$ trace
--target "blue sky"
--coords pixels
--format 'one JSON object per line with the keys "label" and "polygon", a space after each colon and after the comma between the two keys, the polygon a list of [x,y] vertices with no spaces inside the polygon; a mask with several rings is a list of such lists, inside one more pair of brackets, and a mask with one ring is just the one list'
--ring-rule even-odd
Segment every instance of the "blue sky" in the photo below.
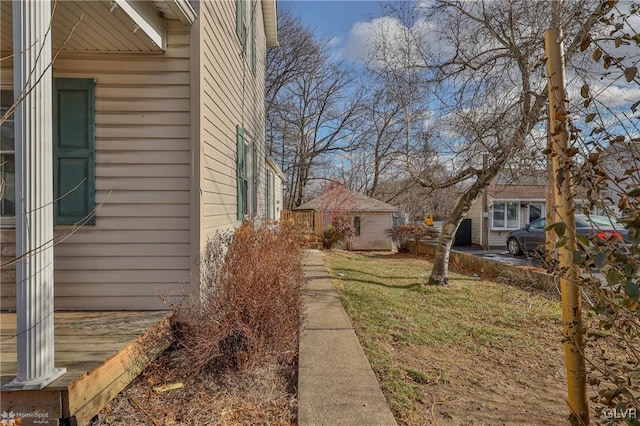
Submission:
{"label": "blue sky", "polygon": [[361,55],[366,51],[367,27],[372,20],[382,15],[382,7],[379,1],[356,0],[352,1],[317,0],[278,0],[278,8],[290,8],[294,15],[299,16],[304,24],[312,28],[320,35],[332,40],[332,46],[342,50],[346,59],[355,59],[359,51]]}
{"label": "blue sky", "polygon": [[344,1],[322,0],[282,0],[278,2],[278,7],[286,7],[292,10],[294,14],[300,16],[304,23],[318,30],[319,33],[330,36],[347,37],[354,23],[361,22],[370,21],[372,17],[380,16],[380,2],[376,1]]}

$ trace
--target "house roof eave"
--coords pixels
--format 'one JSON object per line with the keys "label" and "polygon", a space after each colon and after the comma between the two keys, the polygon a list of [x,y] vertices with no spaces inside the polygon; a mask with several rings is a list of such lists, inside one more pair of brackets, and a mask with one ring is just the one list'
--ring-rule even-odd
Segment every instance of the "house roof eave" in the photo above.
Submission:
{"label": "house roof eave", "polygon": [[343,187],[339,187],[328,191],[319,196],[308,201],[294,210],[311,210],[324,211],[328,210],[335,211],[354,212],[358,211],[367,212],[394,212],[398,210],[396,207],[360,193]]}
{"label": "house roof eave", "polygon": [[277,34],[277,23],[276,0],[262,0],[262,9],[263,13],[264,27],[266,39],[266,46],[272,48],[279,47],[278,39]]}
{"label": "house roof eave", "polygon": [[284,174],[280,168],[270,156],[266,160],[267,164],[276,172],[283,182],[286,179]]}
{"label": "house roof eave", "polygon": [[169,3],[169,7],[175,14],[177,19],[183,24],[188,25],[192,25],[195,21],[196,17],[196,13],[191,5],[188,0],[171,0]]}
{"label": "house roof eave", "polygon": [[162,51],[166,51],[166,27],[164,19],[158,15],[157,11],[150,3],[138,2],[134,2],[130,0],[114,0],[115,4],[128,15],[135,24],[137,28],[141,29],[155,45],[159,47]]}

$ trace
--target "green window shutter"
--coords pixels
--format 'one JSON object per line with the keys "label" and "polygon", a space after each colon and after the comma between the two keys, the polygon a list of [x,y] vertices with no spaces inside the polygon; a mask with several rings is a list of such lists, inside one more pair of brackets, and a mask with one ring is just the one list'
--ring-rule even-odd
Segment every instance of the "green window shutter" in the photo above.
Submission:
{"label": "green window shutter", "polygon": [[89,225],[95,224],[95,214],[86,220],[95,208],[95,82],[91,79],[61,79],[54,79],[53,108],[54,177],[54,216],[56,224],[70,225],[82,222]]}
{"label": "green window shutter", "polygon": [[257,55],[256,32],[255,11],[255,7],[252,8],[251,31],[251,65],[252,73],[256,76],[257,66]]}
{"label": "green window shutter", "polygon": [[236,32],[241,44],[244,45],[245,39],[244,18],[244,14],[245,0],[236,0]]}
{"label": "green window shutter", "polygon": [[253,149],[253,159],[252,163],[253,167],[252,173],[253,177],[252,188],[252,213],[254,216],[258,214],[258,190],[259,178],[258,169],[259,171],[258,164],[258,152],[257,143],[255,139],[252,145]]}
{"label": "green window shutter", "polygon": [[269,219],[273,219],[273,218],[271,214],[271,206],[272,202],[271,197],[271,171],[267,170],[266,187],[266,201],[265,206],[266,204],[266,217]]}
{"label": "green window shutter", "polygon": [[245,212],[245,187],[246,183],[244,173],[245,168],[244,161],[244,140],[243,129],[241,126],[237,126],[236,132],[237,144],[237,220],[243,220]]}

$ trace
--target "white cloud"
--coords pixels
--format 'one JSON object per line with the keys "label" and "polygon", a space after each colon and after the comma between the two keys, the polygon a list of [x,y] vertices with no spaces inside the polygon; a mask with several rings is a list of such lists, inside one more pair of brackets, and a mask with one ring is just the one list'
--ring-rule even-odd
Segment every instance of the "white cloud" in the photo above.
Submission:
{"label": "white cloud", "polygon": [[342,37],[333,36],[335,37],[331,38],[327,44],[327,45],[329,48],[333,48],[340,47],[340,44],[341,46],[343,40]]}
{"label": "white cloud", "polygon": [[375,47],[376,29],[381,20],[392,19],[386,17],[384,18],[377,18],[368,22],[355,22],[352,27],[345,43],[342,49],[342,58],[356,62],[367,62],[370,56],[370,52]]}
{"label": "white cloud", "polygon": [[606,87],[592,86],[591,91],[597,97],[598,101],[612,108],[628,106],[640,99],[640,88],[636,85],[613,85]]}
{"label": "white cloud", "polygon": [[392,58],[388,61],[394,62],[393,57],[398,56],[400,52],[407,53],[406,47],[409,43],[409,32],[413,31],[412,36],[424,37],[425,39],[430,27],[425,21],[421,20],[417,21],[412,28],[408,28],[401,22],[397,18],[389,16],[382,16],[365,22],[361,21],[354,23],[346,40],[341,50],[341,55],[344,59],[356,62],[366,62],[374,58],[373,54],[376,48],[383,45],[387,48],[388,54]]}

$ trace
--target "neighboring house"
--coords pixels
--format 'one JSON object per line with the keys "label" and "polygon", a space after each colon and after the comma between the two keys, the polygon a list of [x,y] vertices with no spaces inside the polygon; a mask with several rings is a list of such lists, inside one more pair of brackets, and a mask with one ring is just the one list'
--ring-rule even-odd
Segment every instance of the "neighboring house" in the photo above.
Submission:
{"label": "neighboring house", "polygon": [[[506,236],[510,231],[521,228],[535,220],[546,215],[547,173],[546,169],[537,171],[519,172],[510,171],[499,174],[470,208],[467,216],[471,221],[471,244],[484,247],[501,248],[506,247]],[[576,208],[589,207],[589,203],[582,196],[573,198]]]}
{"label": "neighboring house", "polygon": [[482,195],[471,207],[467,216],[471,219],[471,243],[475,245],[494,247],[506,247],[506,236],[509,231],[520,228],[536,219],[545,216],[546,185],[523,185],[515,184],[490,184]]}
{"label": "neighboring house", "polygon": [[323,213],[323,229],[327,229],[331,224],[332,219],[337,215],[346,214],[353,226],[355,233],[353,250],[393,250],[394,246],[391,237],[385,232],[393,226],[393,217],[398,209],[391,205],[343,187],[336,187],[294,209],[298,211],[319,211]]}
{"label": "neighboring house", "polygon": [[266,215],[267,219],[275,220],[279,220],[283,205],[285,176],[281,170],[271,158],[267,158],[266,165],[267,165],[266,186],[266,201],[267,205],[266,210]]}
{"label": "neighboring house", "polygon": [[[1,209],[1,235],[3,263],[14,257],[16,239],[19,252],[29,245],[47,247],[43,252],[52,252],[56,309],[87,310],[140,310],[171,309],[170,303],[188,292],[197,294],[199,255],[208,238],[220,229],[237,227],[246,216],[271,216],[283,203],[276,195],[272,206],[267,191],[278,192],[275,175],[265,163],[264,85],[266,48],[277,45],[276,0],[199,1],[50,1],[53,18],[48,32],[50,11],[40,10],[48,1],[0,1],[2,58],[15,54],[13,60],[2,60],[0,71],[3,114],[27,83],[35,86],[23,100],[24,111],[2,124],[1,177],[5,185]],[[14,266],[2,269],[1,309],[16,309],[16,274]],[[57,244],[52,248],[29,237],[52,228]],[[28,183],[19,195],[28,214],[20,214],[15,189],[21,180]],[[19,164],[18,151],[29,153],[32,146],[34,155]],[[44,115],[29,115],[27,105],[33,106]],[[28,232],[15,223],[21,220],[30,227]],[[40,28],[21,23],[45,22]],[[43,195],[50,186],[52,203]],[[11,12],[19,5],[20,15]],[[40,216],[28,216],[35,209]],[[48,108],[53,119],[45,118]],[[28,257],[38,260],[38,252]]]}

